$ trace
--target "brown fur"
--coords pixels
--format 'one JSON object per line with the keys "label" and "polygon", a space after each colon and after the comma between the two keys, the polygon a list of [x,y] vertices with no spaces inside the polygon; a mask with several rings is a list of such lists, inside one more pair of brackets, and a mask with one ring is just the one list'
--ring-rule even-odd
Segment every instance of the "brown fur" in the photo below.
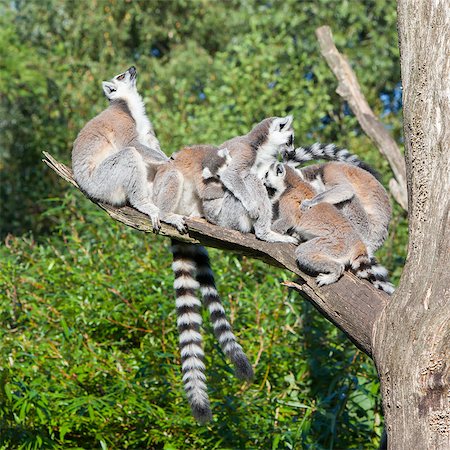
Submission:
{"label": "brown fur", "polygon": [[350,221],[355,226],[372,255],[382,244],[387,236],[388,225],[391,217],[391,208],[388,196],[384,188],[372,174],[365,170],[353,165],[341,162],[330,162],[325,164],[318,164],[302,168],[302,173],[306,181],[311,181],[320,176],[325,188],[325,193],[319,193],[318,197],[324,196],[323,201],[328,201],[325,195],[331,189],[337,187],[347,187],[349,192],[348,199],[342,202],[336,203],[330,200]]}
{"label": "brown fur", "polygon": [[278,200],[279,219],[274,223],[273,229],[282,233],[290,231],[296,233],[308,242],[300,244],[296,252],[298,263],[303,269],[315,272],[331,274],[329,278],[336,282],[346,265],[350,265],[355,269],[363,263],[368,263],[367,249],[356,231],[348,220],[338,211],[336,207],[328,203],[321,203],[303,212],[300,208],[300,203],[304,200],[315,197],[315,192],[310,184],[302,180],[295,170],[285,165],[286,173],[284,180],[286,189]]}

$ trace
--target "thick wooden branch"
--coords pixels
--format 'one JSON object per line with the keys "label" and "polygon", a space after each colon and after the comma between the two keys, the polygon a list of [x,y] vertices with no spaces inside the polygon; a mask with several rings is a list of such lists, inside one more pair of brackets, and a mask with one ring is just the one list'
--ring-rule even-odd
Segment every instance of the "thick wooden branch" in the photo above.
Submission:
{"label": "thick wooden branch", "polygon": [[[250,257],[259,259],[270,265],[287,269],[298,276],[299,280],[294,283],[284,283],[289,287],[298,291],[308,300],[328,319],[342,330],[355,344],[359,348],[370,356],[372,352],[372,338],[374,324],[380,315],[389,298],[386,294],[376,289],[369,283],[359,279],[347,272],[337,283],[321,288],[317,287],[314,277],[309,276],[300,271],[297,266],[294,255],[294,246],[290,244],[272,244],[258,240],[253,234],[245,234],[213,225],[201,219],[186,218],[188,233],[183,235],[170,225],[162,224],[159,234],[186,242],[197,243],[216,248],[240,253]],[[152,225],[150,220],[147,216],[128,206],[118,208],[99,202],[95,202],[114,219],[140,231],[152,232]],[[57,161],[49,154],[44,151],[44,162],[59,175],[74,186],[79,188],[72,175],[72,171],[65,165]]]}
{"label": "thick wooden branch", "polygon": [[322,54],[339,82],[336,92],[345,100],[346,100],[364,131],[374,143],[382,154],[386,157],[394,174],[395,180],[391,180],[389,185],[392,196],[406,211],[408,206],[407,198],[406,173],[405,160],[394,139],[375,115],[361,91],[357,78],[346,58],[340,54],[335,45],[330,27],[323,26],[316,29],[316,33]]}

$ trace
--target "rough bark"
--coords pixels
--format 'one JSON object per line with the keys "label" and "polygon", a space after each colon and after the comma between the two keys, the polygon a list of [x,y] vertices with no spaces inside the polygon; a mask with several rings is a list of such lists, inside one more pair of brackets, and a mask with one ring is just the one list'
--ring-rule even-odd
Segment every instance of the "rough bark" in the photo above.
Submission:
{"label": "rough bark", "polygon": [[403,90],[404,129],[407,171],[410,237],[407,260],[399,287],[377,322],[374,337],[374,357],[380,378],[388,439],[388,449],[450,449],[450,247],[449,224],[450,160],[450,99],[450,9],[447,1],[400,0],[398,6],[398,22]]}
{"label": "rough bark", "polygon": [[[369,283],[357,278],[348,272],[335,284],[321,288],[317,287],[314,278],[303,273],[299,270],[295,261],[294,252],[295,247],[290,244],[273,244],[257,240],[253,234],[244,234],[216,226],[199,219],[187,219],[189,234],[182,235],[174,228],[163,223],[159,235],[171,237],[187,242],[198,243],[208,246],[240,253],[262,260],[271,265],[284,268],[297,275],[300,279],[295,283],[286,283],[287,286],[301,292],[302,296],[312,303],[320,312],[343,331],[353,341],[356,346],[370,356],[372,352],[372,337],[374,324],[389,298],[386,294],[376,289]],[[150,218],[129,206],[118,208],[95,202],[115,220],[119,221],[140,231],[151,232],[152,226]],[[44,162],[64,179],[78,188],[70,169],[57,161],[49,153],[44,152]]]}
{"label": "rough bark", "polygon": [[334,44],[331,29],[327,26],[323,26],[316,29],[316,33],[322,54],[339,82],[336,92],[347,102],[355,115],[363,130],[367,135],[375,144],[381,153],[385,156],[389,163],[396,179],[390,179],[389,186],[391,194],[404,210],[408,209],[407,199],[406,176],[406,171],[404,158],[394,139],[375,115],[361,91],[361,89],[355,74],[345,56],[341,55]]}

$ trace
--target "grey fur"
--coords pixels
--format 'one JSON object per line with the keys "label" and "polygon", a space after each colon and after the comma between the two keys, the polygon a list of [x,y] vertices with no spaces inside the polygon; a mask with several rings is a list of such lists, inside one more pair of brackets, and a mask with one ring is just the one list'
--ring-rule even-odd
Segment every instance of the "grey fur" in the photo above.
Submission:
{"label": "grey fur", "polygon": [[[282,150],[292,144],[293,137],[292,122],[292,116],[282,118],[268,118],[256,125],[248,134],[236,137],[225,142],[220,146],[229,150],[232,159],[220,175],[220,179],[223,184],[223,203],[218,199],[207,199],[203,202],[206,218],[212,222],[224,227],[246,232],[253,230],[257,238],[270,242],[285,242],[296,243],[295,238],[277,233],[271,229],[272,213],[272,206],[266,190],[261,180],[261,175]],[[216,185],[214,189],[219,192],[220,187]]]}
{"label": "grey fur", "polygon": [[143,102],[136,89],[136,69],[132,67],[125,72],[118,75],[108,82],[103,83],[104,91],[110,101],[109,107],[87,123],[78,135],[74,143],[72,153],[72,165],[75,179],[83,191],[91,198],[118,206],[124,205],[127,201],[138,210],[150,216],[154,229],[158,230],[160,226],[159,210],[152,201],[151,183],[148,182],[148,172],[168,161],[167,156],[161,151],[159,142],[154,133],[153,128],[145,113]]}

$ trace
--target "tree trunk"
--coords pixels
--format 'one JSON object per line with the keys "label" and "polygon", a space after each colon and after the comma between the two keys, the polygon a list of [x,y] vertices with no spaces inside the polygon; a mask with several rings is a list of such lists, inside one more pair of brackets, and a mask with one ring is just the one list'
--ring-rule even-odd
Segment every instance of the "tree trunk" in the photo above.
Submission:
{"label": "tree trunk", "polygon": [[409,223],[409,241],[408,256],[399,287],[375,325],[373,352],[381,383],[389,449],[450,449],[450,249],[449,226],[450,158],[450,103],[450,8],[447,0],[400,0],[398,4],[398,22],[403,92],[404,130],[408,185]]}

